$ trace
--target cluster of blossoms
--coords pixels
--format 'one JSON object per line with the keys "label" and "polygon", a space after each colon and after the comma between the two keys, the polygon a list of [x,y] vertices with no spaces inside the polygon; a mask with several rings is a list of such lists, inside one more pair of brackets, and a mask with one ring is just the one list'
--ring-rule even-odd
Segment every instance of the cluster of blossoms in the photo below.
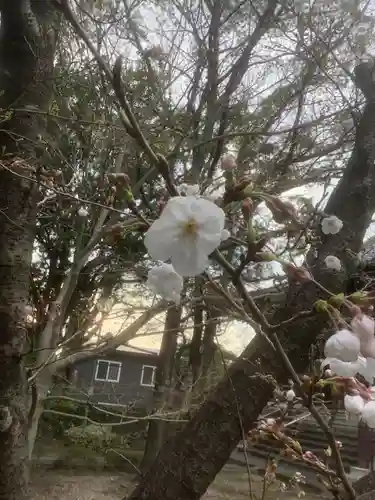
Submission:
{"label": "cluster of blossoms", "polygon": [[361,375],[371,386],[374,382],[375,374],[375,324],[373,319],[359,311],[352,320],[350,325],[350,329],[342,329],[337,332],[328,339],[325,345],[325,354],[326,358],[323,362],[323,366],[329,365],[331,373],[345,381],[346,393],[344,400],[345,408],[348,414],[358,416],[371,428],[375,428],[375,401],[373,397],[374,389],[373,387],[368,388],[355,378],[357,374]]}
{"label": "cluster of blossoms", "polygon": [[[195,277],[205,271],[208,266],[210,254],[220,246],[221,242],[229,238],[230,234],[225,228],[225,213],[215,202],[200,193],[199,185],[190,185],[185,183],[180,186],[178,190],[179,195],[171,198],[163,204],[160,217],[151,226],[146,233],[144,242],[150,256],[154,261],[162,261],[162,264],[151,269],[148,276],[148,286],[156,293],[168,300],[179,302],[183,286],[183,277]],[[289,203],[269,195],[265,199],[265,203],[271,211],[276,222],[282,223],[286,220],[296,220],[295,208]],[[332,215],[326,217],[322,220],[321,227],[323,234],[337,234],[344,224],[336,217]],[[233,155],[226,155],[222,161],[222,169],[229,176],[236,165],[236,161]],[[341,262],[336,256],[327,256],[325,262],[327,267],[336,270],[341,270]]]}
{"label": "cluster of blossoms", "polygon": [[[296,461],[300,461],[319,470],[324,474],[330,470],[325,459],[326,456],[330,456],[332,451],[329,446],[324,452],[325,458],[318,456],[311,451],[302,449],[301,443],[293,436],[288,434],[284,418],[281,417],[277,418],[268,418],[259,422],[257,427],[251,430],[248,434],[248,439],[250,443],[254,443],[263,442],[267,443],[272,442],[277,443],[279,449],[281,447],[280,454],[290,460]],[[305,483],[305,478],[300,472],[296,472],[289,484],[287,489],[294,489],[299,498],[305,495],[302,487]],[[341,448],[343,444],[336,440],[336,447]],[[281,489],[286,491],[288,485],[284,484]]]}
{"label": "cluster of blossoms", "polygon": [[146,233],[144,242],[149,254],[154,261],[162,261],[162,264],[150,270],[148,276],[148,285],[154,292],[159,294],[165,299],[179,302],[183,284],[183,278],[196,276],[204,272],[209,263],[209,256],[221,243],[229,237],[229,232],[224,228],[225,222],[225,212],[213,202],[200,196],[198,186],[185,184],[180,187],[181,196],[171,197],[164,207],[160,216],[151,226]]}
{"label": "cluster of blossoms", "polygon": [[[184,284],[184,278],[194,277],[204,272],[208,266],[210,256],[230,234],[225,228],[225,213],[217,204],[201,195],[198,186],[183,184],[179,190],[179,196],[172,197],[165,204],[158,219],[151,225],[145,236],[145,245],[151,258],[162,263],[150,269],[148,276],[148,286],[157,294],[168,300],[179,303]],[[371,394],[355,377],[359,373],[372,385],[375,375],[375,351],[374,320],[359,310],[351,322],[351,330],[343,328],[326,341],[324,366],[329,365],[333,374],[349,381],[346,385],[345,408],[350,413],[360,415],[369,426],[375,428],[375,403],[372,399]],[[271,197],[265,201],[273,214],[286,216],[293,219],[294,213],[288,205]],[[342,221],[332,215],[324,218],[321,223],[322,233],[326,235],[337,234],[343,226]],[[341,270],[341,262],[336,256],[326,256],[325,261],[326,266],[337,271]],[[224,160],[228,162],[225,170],[229,172],[235,162],[230,156]],[[285,395],[288,402],[294,401],[295,395],[291,388]]]}
{"label": "cluster of blossoms", "polygon": [[[333,215],[331,215],[324,218],[321,223],[321,229],[323,234],[327,235],[331,234],[334,235],[339,233],[343,227],[343,223],[340,219]],[[332,255],[328,255],[324,260],[326,267],[335,271],[341,271],[341,263],[340,259]]]}

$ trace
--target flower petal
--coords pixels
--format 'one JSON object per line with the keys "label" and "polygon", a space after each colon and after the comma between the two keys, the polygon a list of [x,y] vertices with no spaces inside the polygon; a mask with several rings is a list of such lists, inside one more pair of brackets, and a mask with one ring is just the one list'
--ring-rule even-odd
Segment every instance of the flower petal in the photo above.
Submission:
{"label": "flower petal", "polygon": [[186,239],[185,244],[176,246],[175,250],[171,257],[172,264],[178,274],[185,277],[191,277],[196,276],[202,273],[208,265],[209,261],[207,254],[204,252],[200,251],[192,240]]}
{"label": "flower petal", "polygon": [[146,248],[152,259],[164,261],[169,259],[171,255],[170,249],[178,238],[178,233],[179,229],[174,222],[168,217],[163,217],[163,216],[154,222],[145,234],[144,243]]}
{"label": "flower petal", "polygon": [[183,222],[187,220],[191,217],[191,211],[190,207],[191,203],[190,198],[196,201],[196,197],[177,196],[169,199],[160,217],[168,217],[174,223]]}

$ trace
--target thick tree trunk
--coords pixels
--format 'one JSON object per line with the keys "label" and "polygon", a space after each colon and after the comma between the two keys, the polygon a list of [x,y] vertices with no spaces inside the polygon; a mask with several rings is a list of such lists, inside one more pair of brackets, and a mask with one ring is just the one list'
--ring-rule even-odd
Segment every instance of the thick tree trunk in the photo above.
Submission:
{"label": "thick tree trunk", "polygon": [[26,372],[22,357],[26,335],[25,310],[29,300],[29,284],[38,192],[36,184],[31,181],[32,169],[36,168],[37,145],[41,142],[42,123],[35,112],[47,109],[50,96],[55,38],[54,23],[54,10],[50,1],[0,0],[1,23],[0,36],[0,106],[2,113],[0,136],[0,320],[1,328],[0,359],[0,499],[5,500],[21,500],[27,497],[28,465],[27,430],[28,418],[28,393]]}
{"label": "thick tree trunk", "polygon": [[[172,307],[167,311],[165,325],[155,378],[154,403],[154,412],[158,412],[164,405],[168,405],[172,388],[173,370],[177,344],[177,337],[180,326],[181,315],[182,311],[181,307]],[[167,422],[160,420],[150,420],[148,427],[146,446],[144,456],[141,465],[141,471],[145,473],[155,460],[165,439],[167,430]]]}
{"label": "thick tree trunk", "polygon": [[[202,496],[216,475],[228,460],[237,443],[242,439],[240,420],[245,431],[251,427],[273,394],[273,379],[280,381],[288,377],[278,357],[261,335],[257,336],[230,368],[227,378],[222,380],[200,408],[184,430],[162,447],[157,460],[130,495],[127,500],[197,500]],[[346,273],[333,273],[325,268],[324,260],[327,255],[335,255],[348,265],[351,254],[357,254],[362,245],[363,238],[375,209],[375,100],[366,87],[367,104],[357,126],[354,150],[342,178],[331,196],[325,212],[334,214],[344,222],[343,228],[338,235],[320,235],[321,240],[308,257],[308,263],[316,279],[334,293],[345,288]],[[295,322],[288,328],[280,332],[280,337],[297,372],[302,373],[306,367],[306,355],[325,323],[325,319],[320,315],[308,321]],[[300,286],[291,281],[285,307],[277,312],[272,323],[277,324],[301,310],[311,309],[313,303],[321,296],[313,283]],[[356,83],[362,90],[365,83],[356,71]],[[367,67],[367,82],[371,80],[372,67]],[[362,73],[366,73],[366,67],[361,65]]]}

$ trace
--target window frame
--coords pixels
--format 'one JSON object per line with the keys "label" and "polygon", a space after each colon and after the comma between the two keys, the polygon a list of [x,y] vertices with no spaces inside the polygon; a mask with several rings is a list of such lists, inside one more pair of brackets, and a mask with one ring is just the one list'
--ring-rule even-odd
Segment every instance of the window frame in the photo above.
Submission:
{"label": "window frame", "polygon": [[[96,365],[95,376],[95,381],[104,382],[115,383],[119,383],[122,367],[122,362],[111,360],[101,359],[97,359]],[[106,378],[105,379],[99,378],[98,377],[99,364],[102,362],[107,364],[107,371],[106,376],[108,377],[109,368],[111,364],[117,365],[119,367],[117,380],[110,379]]]}
{"label": "window frame", "polygon": [[[154,365],[142,365],[140,384],[140,385],[144,387],[154,387],[155,385],[155,378],[156,368],[158,368]],[[151,368],[153,369],[152,382],[151,384],[146,384],[143,382],[144,374],[144,369],[147,368]]]}

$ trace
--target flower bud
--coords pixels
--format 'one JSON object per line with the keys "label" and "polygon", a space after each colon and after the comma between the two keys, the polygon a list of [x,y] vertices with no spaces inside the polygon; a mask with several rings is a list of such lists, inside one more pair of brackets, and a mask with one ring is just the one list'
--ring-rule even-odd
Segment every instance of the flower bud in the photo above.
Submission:
{"label": "flower bud", "polygon": [[226,154],[228,155],[224,155],[221,161],[221,168],[225,171],[232,171],[237,167],[236,158],[231,154]]}
{"label": "flower bud", "polygon": [[298,282],[309,281],[312,279],[310,272],[306,269],[302,267],[297,267],[292,264],[288,263],[283,263],[283,267],[289,278],[298,281]]}
{"label": "flower bud", "polygon": [[251,199],[247,198],[242,202],[242,213],[245,220],[249,220],[253,213],[253,203]]}
{"label": "flower bud", "polygon": [[288,402],[292,402],[295,398],[296,396],[294,391],[292,390],[294,389],[291,389],[286,392],[286,399]]}
{"label": "flower bud", "polygon": [[272,213],[274,219],[276,223],[282,224],[288,221],[298,222],[297,214],[296,210],[294,206],[291,202],[285,201],[280,200],[279,198],[275,196],[267,195],[265,202],[266,205]]}

